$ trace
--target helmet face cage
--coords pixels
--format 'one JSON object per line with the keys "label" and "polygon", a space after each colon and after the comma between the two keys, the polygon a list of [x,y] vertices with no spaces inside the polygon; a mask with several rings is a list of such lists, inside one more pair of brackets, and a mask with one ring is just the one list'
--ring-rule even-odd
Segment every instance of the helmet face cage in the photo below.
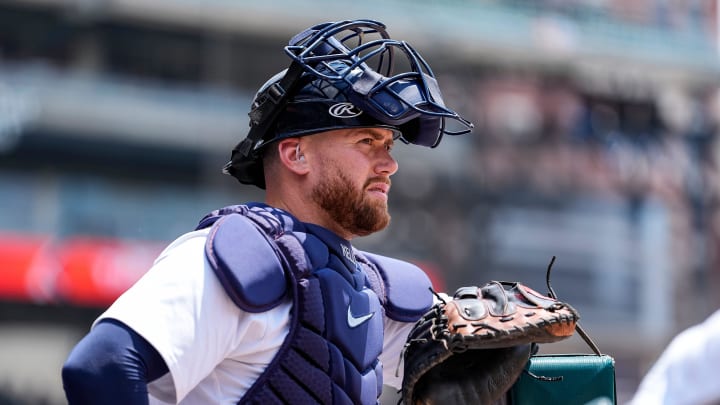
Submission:
{"label": "helmet face cage", "polygon": [[[285,137],[308,135],[330,129],[369,126],[388,127],[398,134],[401,141],[435,148],[444,136],[469,133],[474,125],[454,111],[446,107],[434,74],[425,60],[406,42],[391,39],[382,23],[371,20],[347,20],[316,25],[294,36],[284,50],[292,60],[290,67],[267,82],[257,93],[250,114],[250,130],[247,137],[233,149],[231,161],[224,167],[224,172],[237,178],[242,183],[265,187],[262,165],[263,146]],[[335,104],[340,101],[344,101],[360,111],[360,118],[354,121],[333,122],[327,113],[324,119],[313,124],[307,115],[319,115],[310,111],[322,102]],[[309,83],[324,82],[335,88],[336,96],[311,94],[310,98],[316,104],[297,104],[306,97]],[[445,119],[452,119],[465,128],[458,131],[446,131]]]}
{"label": "helmet face cage", "polygon": [[[411,126],[414,131],[403,130],[403,141],[433,147],[438,145],[443,134],[453,135],[464,134],[471,130],[472,124],[445,106],[436,80],[428,63],[407,42],[390,39],[383,24],[369,19],[320,24],[294,37],[285,49],[286,53],[307,71],[341,89],[347,89],[347,96],[357,107],[383,122],[394,125],[402,125],[414,119],[434,121]],[[455,132],[445,131],[445,118],[457,120],[466,129]],[[396,69],[399,61],[403,65],[401,70]]]}

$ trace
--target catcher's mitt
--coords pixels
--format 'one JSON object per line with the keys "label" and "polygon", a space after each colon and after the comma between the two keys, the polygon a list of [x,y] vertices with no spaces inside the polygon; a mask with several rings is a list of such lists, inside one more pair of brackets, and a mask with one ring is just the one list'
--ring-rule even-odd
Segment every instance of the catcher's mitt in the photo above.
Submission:
{"label": "catcher's mitt", "polygon": [[519,376],[530,355],[531,344],[555,342],[572,336],[579,316],[575,310],[567,304],[541,294],[520,283],[501,282],[493,281],[482,287],[465,287],[458,289],[452,300],[439,302],[417,322],[410,334],[404,352],[404,374],[402,386],[402,400],[406,405],[417,404],[492,404],[502,397]]}

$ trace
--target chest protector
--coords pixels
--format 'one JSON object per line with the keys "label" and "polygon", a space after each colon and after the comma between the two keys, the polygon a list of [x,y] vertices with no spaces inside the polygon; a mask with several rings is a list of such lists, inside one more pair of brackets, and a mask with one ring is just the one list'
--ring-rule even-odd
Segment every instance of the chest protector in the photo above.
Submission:
{"label": "chest protector", "polygon": [[290,298],[292,303],[289,333],[277,355],[239,402],[245,404],[377,404],[382,390],[382,365],[378,359],[383,347],[383,321],[386,316],[397,321],[414,322],[433,304],[429,279],[420,269],[409,263],[355,250],[348,242],[322,227],[301,222],[286,212],[261,204],[227,207],[210,213],[200,222],[198,229],[212,226],[206,246],[206,255],[214,271],[227,293],[236,305],[247,312],[263,312]]}

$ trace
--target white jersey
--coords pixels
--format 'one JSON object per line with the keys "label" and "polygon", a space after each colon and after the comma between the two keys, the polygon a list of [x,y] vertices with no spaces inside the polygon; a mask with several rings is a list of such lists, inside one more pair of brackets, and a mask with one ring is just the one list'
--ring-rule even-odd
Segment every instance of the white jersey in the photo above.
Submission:
{"label": "white jersey", "polygon": [[720,387],[718,375],[718,364],[720,364],[720,309],[704,322],[689,328],[679,334],[673,339],[642,381],[631,403],[633,405],[657,405],[661,404],[684,405],[707,405],[720,403]]}
{"label": "white jersey", "polygon": [[[209,228],[185,234],[168,246],[160,255],[150,270],[97,319],[112,318],[123,322],[152,344],[166,362],[170,372],[149,384],[150,404],[236,404],[274,357],[289,331],[289,315],[291,304],[289,300],[268,311],[260,313],[248,313],[237,307],[226,294],[205,257],[205,244]],[[399,388],[402,377],[402,368],[399,377],[395,375],[403,347],[413,324],[384,318],[384,347],[380,359],[384,366],[384,384]]]}

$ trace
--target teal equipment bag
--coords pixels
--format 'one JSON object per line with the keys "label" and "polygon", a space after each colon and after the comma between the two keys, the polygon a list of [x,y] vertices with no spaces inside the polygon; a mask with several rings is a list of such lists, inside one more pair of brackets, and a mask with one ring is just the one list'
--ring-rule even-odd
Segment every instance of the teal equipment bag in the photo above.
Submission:
{"label": "teal equipment bag", "polygon": [[[579,325],[576,325],[576,331],[590,347],[595,354],[545,354],[532,356],[520,377],[508,393],[508,403],[515,405],[613,405],[617,404],[615,365],[614,358],[601,352],[592,340]],[[550,285],[549,277],[550,267],[548,267],[547,284],[551,297],[556,298],[555,294]]]}
{"label": "teal equipment bag", "polygon": [[555,355],[540,355],[532,356],[526,368],[509,393],[511,405],[538,405],[542,404],[563,405],[613,405],[617,404],[615,380],[615,363],[613,358],[607,355],[585,354],[559,354]]}

